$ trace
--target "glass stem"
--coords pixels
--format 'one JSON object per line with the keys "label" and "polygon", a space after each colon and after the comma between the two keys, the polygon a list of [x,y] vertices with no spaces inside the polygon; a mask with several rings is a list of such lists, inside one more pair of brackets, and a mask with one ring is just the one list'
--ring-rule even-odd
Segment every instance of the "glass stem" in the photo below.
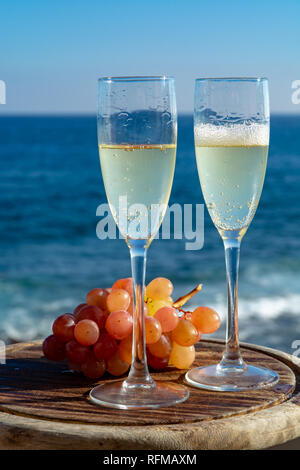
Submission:
{"label": "glass stem", "polygon": [[218,368],[224,371],[225,370],[235,372],[242,371],[247,367],[242,358],[239,347],[238,326],[238,278],[240,249],[240,239],[225,239],[224,242],[228,295],[228,313],[226,337],[226,349]]}
{"label": "glass stem", "polygon": [[146,353],[145,332],[144,309],[144,297],[145,275],[146,265],[147,243],[145,240],[130,240],[130,251],[134,293],[133,298],[133,333],[132,356],[132,361],[130,370],[127,378],[124,383],[124,387],[135,388],[151,388],[156,386],[150,375],[148,370]]}

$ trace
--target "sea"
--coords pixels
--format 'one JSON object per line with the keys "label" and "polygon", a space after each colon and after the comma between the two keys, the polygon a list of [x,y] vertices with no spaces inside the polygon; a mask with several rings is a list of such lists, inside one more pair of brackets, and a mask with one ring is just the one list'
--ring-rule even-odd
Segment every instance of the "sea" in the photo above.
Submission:
{"label": "sea", "polygon": [[[77,304],[84,302],[86,293],[94,287],[109,287],[118,278],[130,276],[130,262],[128,249],[123,239],[99,240],[95,231],[100,218],[96,214],[97,207],[106,200],[99,164],[96,127],[96,118],[92,116],[0,116],[0,339],[7,342],[37,339],[50,334],[52,320],[60,314],[72,311]],[[239,289],[239,327],[241,340],[283,350],[291,354],[300,335],[300,116],[274,115],[271,119],[271,136],[269,158],[264,188],[256,215],[242,242],[241,251]],[[203,248],[196,250],[186,250],[186,239],[155,239],[148,250],[147,282],[158,276],[168,277],[174,284],[174,298],[181,296],[201,282],[203,290],[193,298],[187,308],[204,305],[216,308],[222,319],[221,329],[213,335],[222,339],[225,335],[227,308],[227,294],[223,244],[205,208]],[[183,115],[179,117],[177,161],[170,204],[204,204],[195,162],[192,115]]]}

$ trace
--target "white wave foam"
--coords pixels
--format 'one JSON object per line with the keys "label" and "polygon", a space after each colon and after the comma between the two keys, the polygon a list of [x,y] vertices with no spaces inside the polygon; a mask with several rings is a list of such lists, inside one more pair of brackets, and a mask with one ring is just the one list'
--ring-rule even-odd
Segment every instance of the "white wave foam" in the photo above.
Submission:
{"label": "white wave foam", "polygon": [[222,125],[218,126],[211,124],[199,124],[195,126],[195,141],[196,145],[207,146],[240,146],[263,145],[269,145],[269,125],[255,123],[247,124],[240,124]]}
{"label": "white wave foam", "polygon": [[[51,327],[54,320],[58,315],[68,312],[72,312],[74,307],[74,300],[71,298],[65,298],[54,301],[42,303],[40,299],[36,299],[32,301],[29,308],[16,306],[8,310],[6,318],[1,321],[0,329],[1,335],[3,335],[11,341],[29,341],[39,338],[43,338],[51,334]],[[38,311],[39,316],[36,315]]]}
{"label": "white wave foam", "polygon": [[[285,296],[263,297],[252,299],[247,299],[239,298],[239,316],[246,319],[256,317],[269,320],[274,319],[283,315],[287,314],[295,316],[300,316],[300,294],[289,294]],[[216,302],[209,303],[209,306],[217,311],[224,321],[226,319],[227,309],[227,298],[219,297]],[[200,305],[196,305],[191,306],[191,310]]]}
{"label": "white wave foam", "polygon": [[242,300],[240,307],[240,311],[241,315],[245,316],[258,316],[264,318],[270,319],[278,317],[285,314],[296,315],[298,316],[300,312],[300,294],[290,294],[286,296],[266,297],[259,298],[253,301],[246,300]]}
{"label": "white wave foam", "polygon": [[[73,301],[69,296],[55,301],[43,303],[37,299],[36,302],[39,306],[38,310],[31,305],[14,307],[8,310],[5,318],[1,322],[1,334],[10,339],[16,341],[27,341],[45,337],[51,333],[51,324],[58,315],[72,310],[75,305]],[[274,320],[282,316],[292,316],[296,318],[300,317],[300,294],[293,292],[286,292],[281,295],[267,295],[261,294],[256,297],[246,298],[240,295],[239,302],[239,319],[249,321],[249,326],[253,325],[253,332],[257,326],[255,319],[265,321],[271,324],[270,320]],[[215,285],[214,289],[208,291],[206,301],[201,300],[200,296],[194,300],[186,307],[191,311],[200,305],[207,305],[216,310],[220,315],[222,319],[222,324],[225,328],[227,313],[227,301],[225,291],[223,295]],[[186,286],[178,290],[182,292],[187,290]],[[249,329],[246,334],[251,334]]]}
{"label": "white wave foam", "polygon": [[67,310],[71,311],[72,312],[75,307],[74,306],[74,299],[70,298],[61,299],[53,301],[43,305],[43,310],[46,312],[57,312],[62,311],[65,309],[67,314]]}
{"label": "white wave foam", "polygon": [[1,326],[8,338],[15,341],[28,341],[33,339],[37,337],[38,333],[38,325],[37,321],[30,317],[26,309],[24,308],[16,308],[11,310],[8,317]]}

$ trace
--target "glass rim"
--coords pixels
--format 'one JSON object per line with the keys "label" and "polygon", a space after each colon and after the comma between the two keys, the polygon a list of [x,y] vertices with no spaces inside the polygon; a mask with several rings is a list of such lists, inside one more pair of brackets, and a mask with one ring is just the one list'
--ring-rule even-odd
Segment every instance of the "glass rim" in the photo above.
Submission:
{"label": "glass rim", "polygon": [[202,78],[196,78],[195,80],[196,82],[201,81],[228,81],[253,82],[259,82],[268,81],[268,78],[266,77],[210,77],[204,78],[206,77]]}
{"label": "glass rim", "polygon": [[156,76],[114,76],[100,77],[97,82],[105,82],[109,83],[114,82],[126,82],[147,81],[173,81],[175,77],[163,75],[159,76],[160,75]]}

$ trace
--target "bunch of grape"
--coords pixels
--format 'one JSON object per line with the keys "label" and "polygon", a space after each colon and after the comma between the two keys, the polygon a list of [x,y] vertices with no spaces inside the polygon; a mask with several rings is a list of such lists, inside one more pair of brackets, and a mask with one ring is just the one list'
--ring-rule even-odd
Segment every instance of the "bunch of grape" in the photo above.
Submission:
{"label": "bunch of grape", "polygon": [[[115,376],[120,376],[128,371],[132,357],[133,304],[133,287],[131,278],[117,280],[110,289],[95,288],[86,295],[86,302],[77,306],[72,314],[68,313],[59,316],[54,322],[52,327],[53,333],[44,340],[43,351],[46,358],[55,361],[67,360],[69,369],[78,372],[82,372],[86,377],[94,379],[102,377],[106,371]],[[180,369],[189,368],[195,359],[195,351],[194,344],[200,340],[202,333],[209,334],[217,330],[220,324],[220,318],[215,311],[207,307],[198,307],[192,312],[180,313],[173,306],[172,292],[174,288],[170,280],[161,277],[151,281],[146,288],[145,299],[145,336],[148,363],[154,370],[160,370],[170,365]]]}

